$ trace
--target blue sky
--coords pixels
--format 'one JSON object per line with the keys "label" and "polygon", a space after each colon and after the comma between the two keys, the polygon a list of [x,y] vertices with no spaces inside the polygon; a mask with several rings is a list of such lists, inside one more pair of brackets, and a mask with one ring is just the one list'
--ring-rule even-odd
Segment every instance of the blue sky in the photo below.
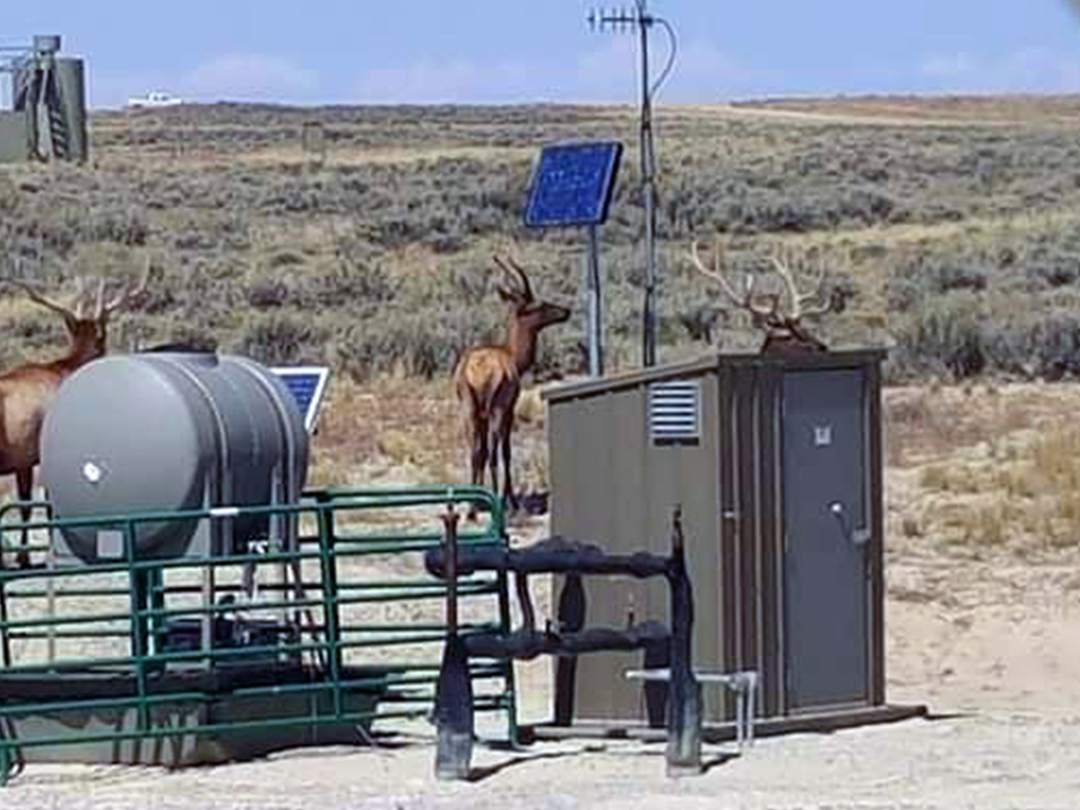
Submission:
{"label": "blue sky", "polygon": [[[476,102],[616,102],[636,99],[636,44],[633,36],[591,33],[584,20],[591,3],[577,0],[303,0],[188,0],[166,3],[143,0],[54,0],[18,3],[11,0],[0,16],[0,46],[27,43],[33,33],[61,33],[65,51],[88,59],[91,104],[97,107],[122,105],[127,97],[159,88],[198,101],[251,100],[297,103]],[[1064,0],[805,0],[650,0],[650,10],[670,21],[679,34],[679,58],[659,100],[674,102],[708,102],[765,95],[861,93],[1033,92],[1080,92],[1080,15]],[[658,34],[653,57],[662,62],[666,43]]]}

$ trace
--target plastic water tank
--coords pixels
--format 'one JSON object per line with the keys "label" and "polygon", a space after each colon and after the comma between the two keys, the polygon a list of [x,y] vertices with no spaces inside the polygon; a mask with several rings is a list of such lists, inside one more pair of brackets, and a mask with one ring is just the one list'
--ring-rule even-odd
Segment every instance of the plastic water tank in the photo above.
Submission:
{"label": "plastic water tank", "polygon": [[[298,406],[287,388],[267,368],[244,358],[206,354],[163,353],[115,356],[99,359],[78,370],[61,387],[46,416],[41,437],[41,476],[57,518],[76,518],[297,502],[302,490],[308,463],[308,438]],[[189,553],[188,545],[202,521],[145,523],[138,530],[135,543],[137,556],[177,556]],[[69,550],[84,562],[117,556],[123,551],[105,550],[99,529],[78,527],[62,531]],[[267,534],[268,519],[231,520],[232,547],[206,549],[199,553],[231,553],[245,540]]]}

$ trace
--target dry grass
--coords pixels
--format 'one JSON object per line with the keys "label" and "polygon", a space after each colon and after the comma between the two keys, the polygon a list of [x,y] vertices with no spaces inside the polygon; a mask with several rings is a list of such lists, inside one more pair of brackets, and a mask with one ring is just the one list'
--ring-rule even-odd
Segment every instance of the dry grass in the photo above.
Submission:
{"label": "dry grass", "polygon": [[[576,308],[583,246],[579,233],[525,230],[519,216],[539,146],[570,137],[620,138],[630,146],[604,232],[611,368],[633,366],[640,343],[641,209],[633,150],[636,110],[631,106],[293,108],[250,105],[193,105],[140,115],[94,114],[91,167],[3,167],[0,177],[0,254],[19,254],[50,288],[84,264],[100,272],[117,266],[94,247],[109,243],[139,255],[148,248],[161,256],[166,289],[148,314],[117,325],[118,344],[213,337],[221,347],[271,362],[320,362],[362,381],[377,378],[403,362],[411,375],[434,379],[446,372],[461,344],[499,334],[504,313],[490,288],[490,251],[500,239],[516,238],[545,291]],[[779,245],[826,246],[853,259],[831,277],[858,294],[847,312],[814,326],[832,345],[898,344],[889,378],[925,380],[929,374],[964,376],[974,364],[994,373],[1033,377],[1080,376],[1065,350],[1080,285],[1079,190],[1072,178],[1078,148],[1062,123],[1080,115],[1077,99],[874,99],[657,108],[661,188],[658,247],[663,283],[658,302],[660,355],[665,361],[703,350],[695,320],[723,305],[681,258],[689,239],[724,235],[734,264],[749,265],[757,253]],[[553,330],[540,359],[549,371],[573,374],[584,366],[579,325]],[[972,277],[978,282],[978,334],[927,331],[921,317],[932,304],[949,325],[966,302]],[[712,341],[732,350],[759,342],[741,318],[720,317]],[[313,119],[325,128],[325,156],[316,164],[301,149],[303,127]],[[0,366],[26,357],[21,340],[0,347]],[[963,363],[951,355],[975,341],[980,363]],[[1052,325],[1032,314],[1060,309]],[[0,313],[0,326],[18,329],[21,323]],[[390,284],[373,297],[368,281]]]}
{"label": "dry grass", "polygon": [[786,99],[764,102],[750,101],[733,106],[743,114],[795,113],[841,119],[855,118],[876,121],[904,122],[916,125],[996,125],[1022,123],[1029,126],[1054,126],[1075,124],[1080,118],[1080,109],[1074,97],[1021,95],[970,97],[946,96],[925,98],[868,96],[860,97]]}
{"label": "dry grass", "polygon": [[[313,465],[310,479],[312,486],[339,485],[391,485],[425,483],[468,482],[469,439],[461,408],[453,395],[450,380],[420,381],[399,376],[362,384],[341,377],[333,378],[313,443]],[[515,489],[526,491],[547,490],[546,441],[544,437],[544,405],[536,387],[526,387],[518,403],[514,457]]]}
{"label": "dry grass", "polygon": [[893,507],[893,541],[903,547],[928,544],[938,551],[985,558],[1002,551],[1031,561],[1080,547],[1080,430],[1071,415],[1080,403],[1080,393],[1075,386],[1004,386],[992,388],[981,386],[949,386],[892,390],[887,394],[892,469],[889,483],[903,493]]}

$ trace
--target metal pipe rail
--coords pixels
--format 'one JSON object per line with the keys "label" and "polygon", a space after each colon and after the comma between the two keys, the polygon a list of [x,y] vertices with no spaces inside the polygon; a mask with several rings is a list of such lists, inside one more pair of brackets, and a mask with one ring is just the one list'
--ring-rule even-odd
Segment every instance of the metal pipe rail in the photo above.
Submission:
{"label": "metal pipe rail", "polygon": [[[470,779],[474,712],[470,679],[466,676],[470,654],[476,652],[495,658],[530,658],[544,653],[566,657],[606,650],[646,649],[646,661],[651,653],[667,653],[667,771],[670,777],[701,773],[701,687],[691,666],[694,611],[691,580],[687,571],[680,508],[675,508],[672,521],[671,554],[666,556],[644,553],[629,555],[606,554],[600,547],[555,537],[523,549],[458,549],[456,530],[459,515],[450,507],[445,515],[446,541],[440,549],[431,549],[424,558],[428,571],[447,580],[447,639],[437,690],[435,719],[438,730],[435,775],[444,780]],[[608,628],[584,628],[584,600],[580,599],[580,614],[568,630],[536,632],[534,613],[525,582],[528,573],[566,573],[579,584],[582,575],[622,575],[643,578],[661,576],[667,580],[670,594],[670,630],[662,624],[648,622],[622,629]],[[512,633],[482,633],[469,637],[457,623],[457,577],[483,571],[516,572],[524,627]]]}
{"label": "metal pipe rail", "polygon": [[[393,525],[421,526],[448,504],[476,506],[488,519],[461,539],[468,548],[503,548],[506,543],[501,502],[483,487],[431,487],[386,490],[344,489],[309,492],[295,505],[216,509],[12,521],[3,519],[25,503],[0,506],[0,550],[10,532],[41,530],[51,533],[69,527],[101,527],[124,533],[124,559],[82,567],[59,567],[45,545],[46,564],[28,569],[0,568],[0,629],[6,654],[0,673],[0,785],[37,749],[72,744],[99,744],[116,753],[134,740],[192,740],[203,734],[279,737],[306,729],[347,729],[393,718],[429,715],[440,668],[436,657],[447,633],[435,600],[445,599],[446,585],[403,573],[399,579],[372,578],[371,564],[415,553],[416,564],[391,566],[392,571],[422,568],[421,554],[441,543],[441,531],[394,530]],[[289,517],[312,523],[315,529],[299,536],[297,547],[203,558],[149,559],[134,553],[137,526],[148,522],[233,519],[255,515]],[[510,629],[510,617],[505,575],[488,573],[461,581],[460,596],[479,600],[476,618],[461,627],[462,636]],[[510,739],[516,741],[516,714],[512,667],[502,661],[475,661],[467,673],[482,689],[476,707],[506,714]],[[378,605],[407,601],[435,608],[426,618],[422,607],[401,621],[377,618]],[[65,713],[112,712],[113,726],[64,724]],[[281,575],[251,591],[242,576],[252,567]],[[366,532],[350,523],[377,514],[393,522]],[[198,580],[211,581],[216,599],[207,600]]]}

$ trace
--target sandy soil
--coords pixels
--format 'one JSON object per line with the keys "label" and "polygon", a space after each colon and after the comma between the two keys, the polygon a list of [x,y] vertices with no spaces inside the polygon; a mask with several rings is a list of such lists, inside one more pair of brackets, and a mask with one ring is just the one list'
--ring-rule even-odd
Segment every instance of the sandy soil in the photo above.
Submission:
{"label": "sandy soil", "polygon": [[[478,780],[468,784],[439,784],[433,777],[433,730],[424,722],[394,725],[403,732],[390,747],[374,750],[330,749],[286,752],[263,761],[174,772],[144,768],[35,765],[0,793],[0,808],[97,808],[465,808],[530,807],[553,808],[905,808],[1074,808],[1080,805],[1080,678],[1080,567],[1069,564],[1035,566],[964,562],[930,556],[893,559],[889,569],[888,639],[890,700],[929,703],[934,718],[820,735],[806,734],[760,740],[740,757],[731,757],[731,746],[707,746],[708,771],[697,779],[667,780],[662,745],[585,741],[539,744],[517,752],[482,745],[474,758]],[[546,715],[550,688],[546,661],[520,669],[524,719],[541,719]],[[931,598],[947,582],[948,599]]]}
{"label": "sandy soil", "polygon": [[568,743],[535,745],[523,753],[481,749],[475,758],[476,771],[484,777],[472,783],[439,784],[432,775],[432,748],[428,734],[420,734],[397,750],[332,750],[292,752],[262,761],[178,772],[113,767],[36,767],[0,795],[0,806],[15,808],[261,808],[471,808],[533,807],[566,810],[573,808],[831,808],[904,808],[1041,808],[1075,808],[1080,800],[1080,715],[982,713],[941,720],[921,720],[821,735],[797,735],[759,740],[746,755],[729,759],[723,749],[706,749],[709,770],[702,776],[678,780],[665,779],[662,746],[625,743]]}

